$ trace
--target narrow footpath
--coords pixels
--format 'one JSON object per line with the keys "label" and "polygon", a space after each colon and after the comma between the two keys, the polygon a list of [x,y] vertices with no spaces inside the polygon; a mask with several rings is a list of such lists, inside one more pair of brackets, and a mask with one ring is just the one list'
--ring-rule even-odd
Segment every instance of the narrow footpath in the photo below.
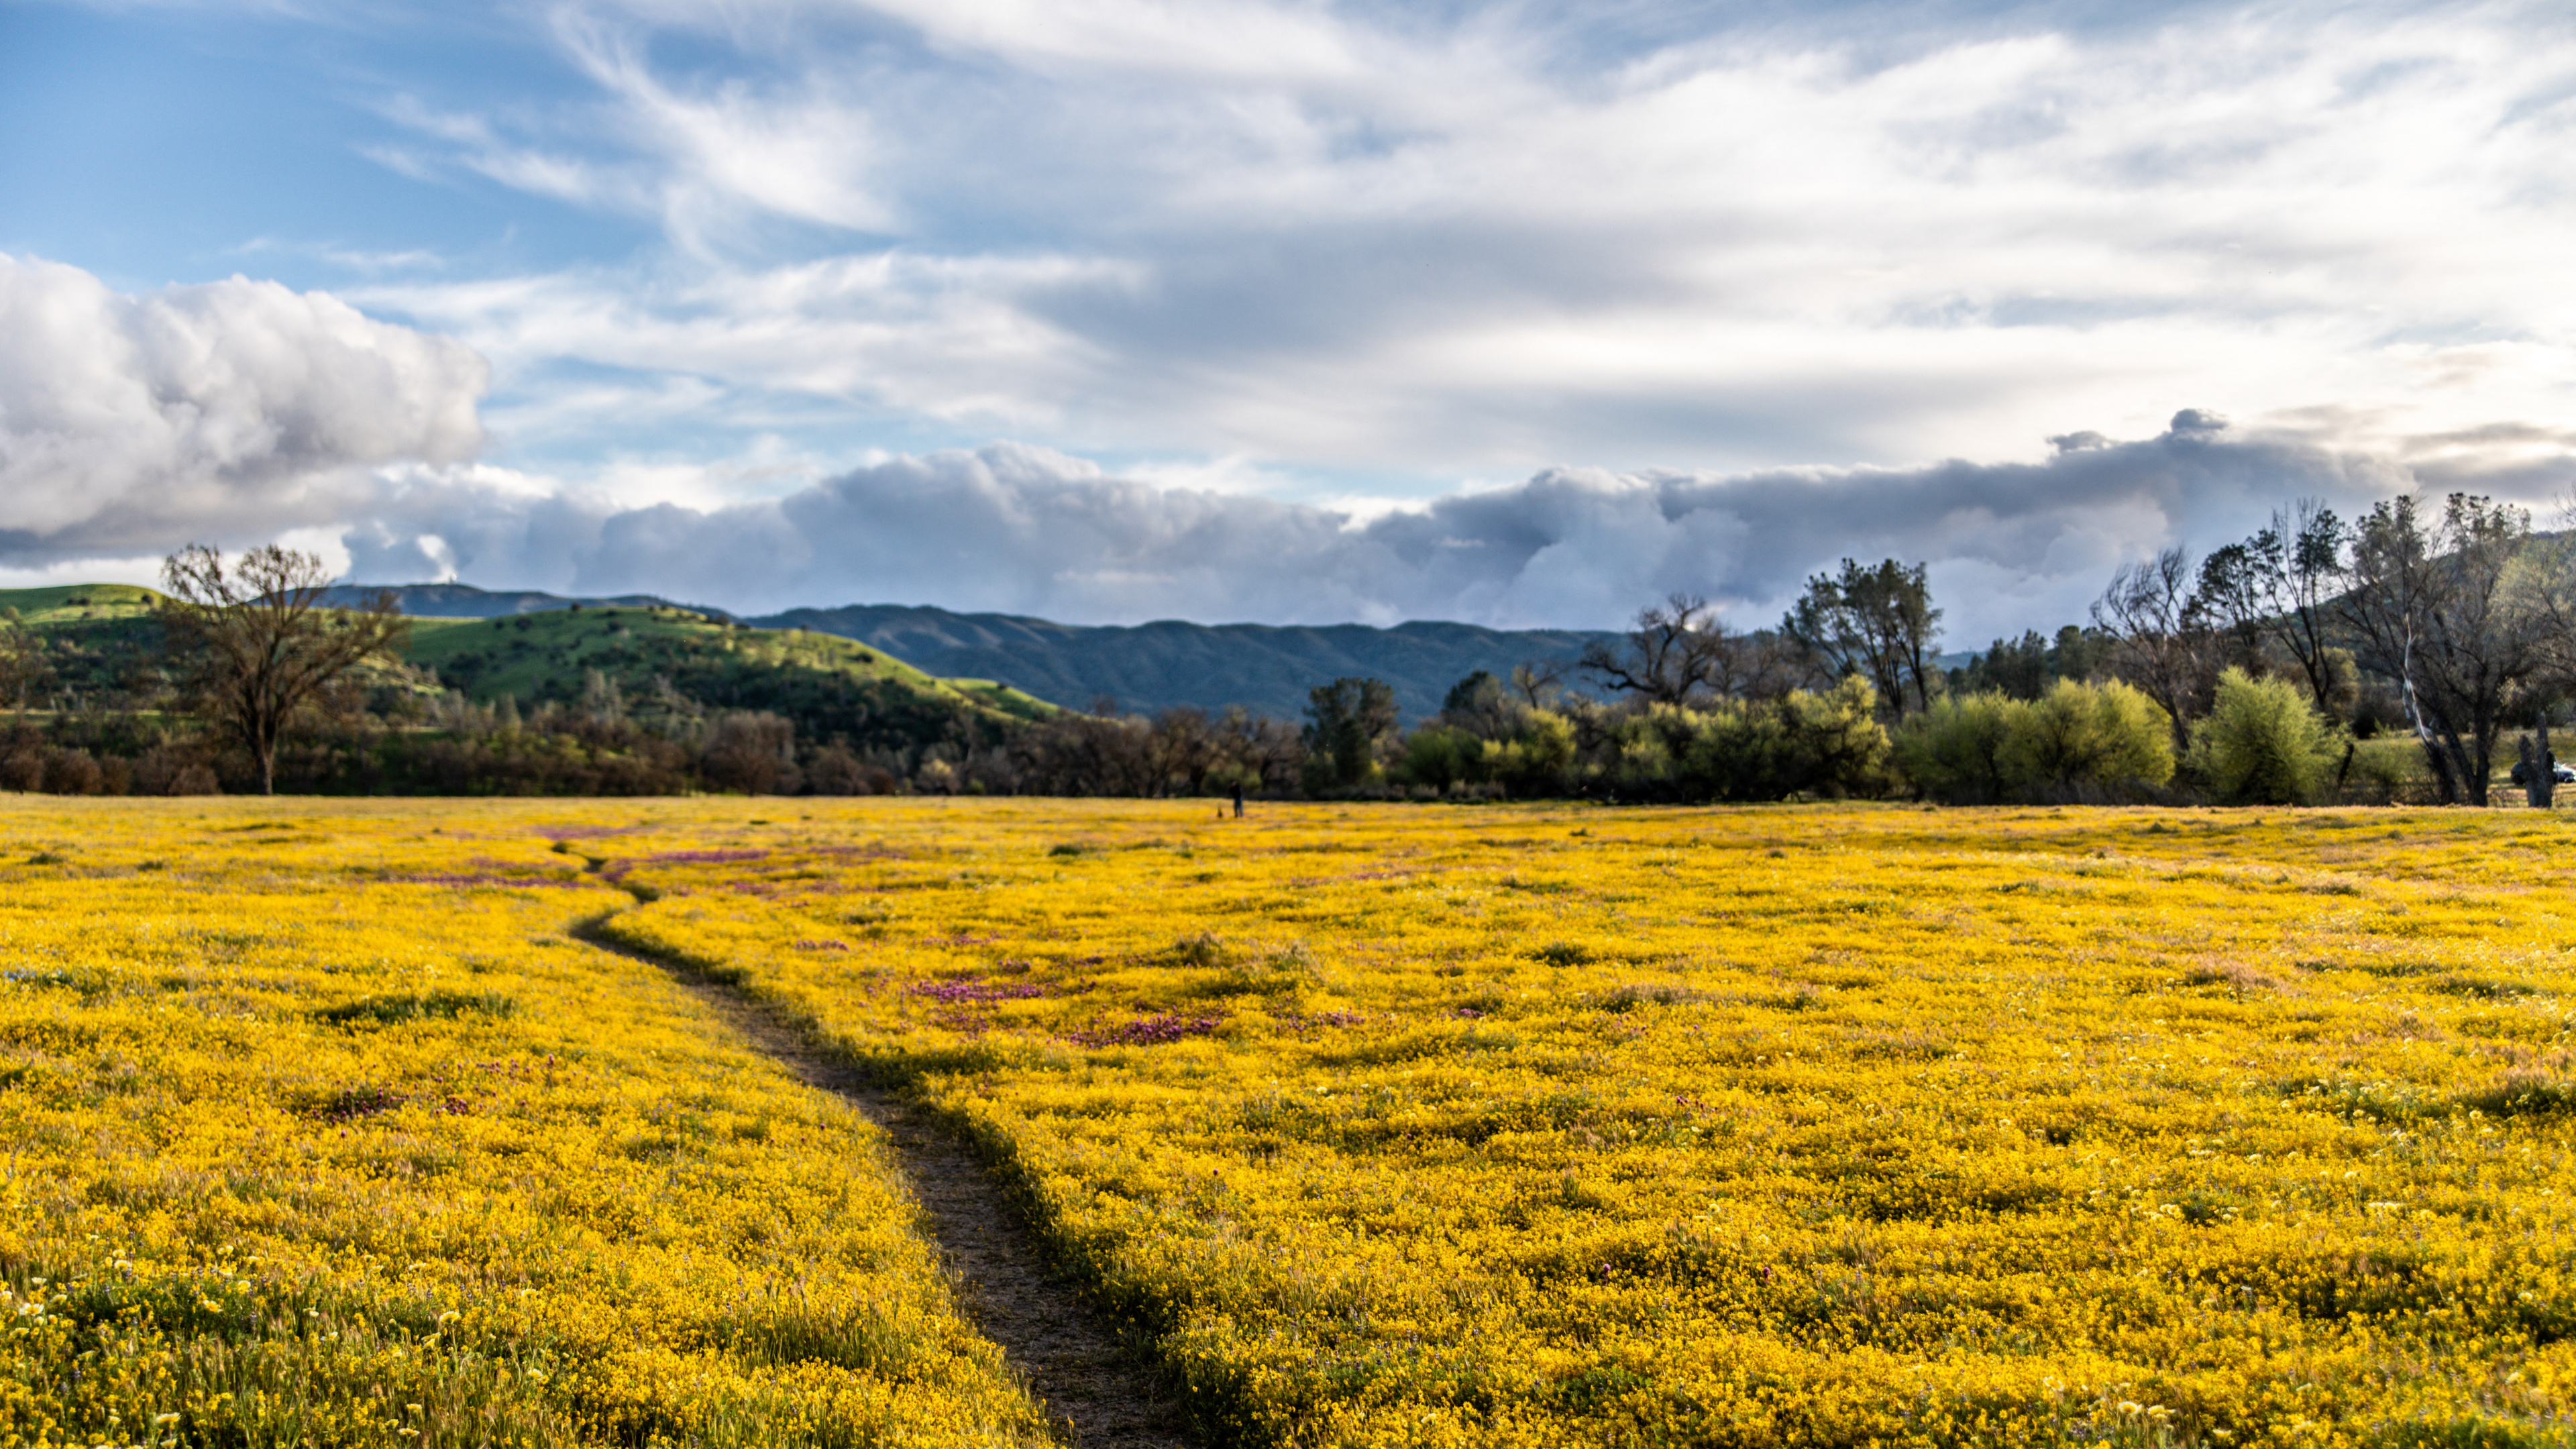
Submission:
{"label": "narrow footpath", "polygon": [[999,1345],[1076,1449],[1197,1449],[1198,1442],[1155,1377],[1110,1322],[1049,1261],[1044,1247],[971,1148],[899,1094],[882,1089],[822,1051],[757,998],[616,942],[583,925],[569,933],[587,945],[654,966],[698,999],[740,1036],[809,1085],[841,1097],[886,1131],[910,1188],[927,1213],[934,1242],[962,1291],[962,1305],[978,1328]]}

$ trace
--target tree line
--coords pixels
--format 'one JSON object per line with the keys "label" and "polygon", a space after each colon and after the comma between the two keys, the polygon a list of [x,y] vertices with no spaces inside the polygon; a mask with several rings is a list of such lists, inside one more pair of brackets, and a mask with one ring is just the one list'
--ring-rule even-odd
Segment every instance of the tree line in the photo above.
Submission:
{"label": "tree line", "polygon": [[1922,563],[1850,561],[1812,577],[1775,627],[1735,630],[1705,598],[1679,593],[1642,610],[1614,643],[1457,682],[1436,715],[1407,729],[1386,683],[1353,677],[1317,684],[1301,721],[1192,709],[1122,714],[1110,701],[1009,727],[898,741],[821,737],[772,710],[712,708],[668,687],[634,700],[593,670],[578,698],[520,703],[383,679],[408,630],[389,596],[353,609],[320,606],[327,577],[317,557],[271,546],[230,561],[204,547],[171,556],[157,610],[169,692],[158,709],[56,711],[40,726],[22,708],[49,665],[31,630],[0,627],[0,700],[17,712],[0,739],[0,788],[78,793],[192,793],[217,789],[439,794],[878,793],[1441,798],[1567,797],[1670,802],[1912,796],[1946,802],[2397,799],[2483,804],[2509,734],[2531,799],[2548,801],[2551,714],[2576,692],[2576,544],[2533,531],[2526,511],[2459,494],[2438,506],[2396,497],[2348,523],[2314,499],[2282,508],[2264,529],[2198,557],[2180,546],[2116,571],[2084,622],[1996,641],[1961,668],[1940,668],[1941,621]]}

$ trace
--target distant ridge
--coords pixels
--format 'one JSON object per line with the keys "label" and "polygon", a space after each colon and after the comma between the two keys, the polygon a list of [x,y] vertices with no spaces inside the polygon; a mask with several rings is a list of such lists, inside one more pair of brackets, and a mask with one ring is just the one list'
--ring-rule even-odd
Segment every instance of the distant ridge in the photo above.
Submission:
{"label": "distant ridge", "polygon": [[1155,711],[1180,705],[1215,710],[1238,704],[1272,717],[1295,718],[1305,710],[1309,689],[1342,676],[1370,676],[1389,682],[1408,723],[1437,712],[1449,687],[1480,668],[1506,680],[1514,666],[1534,661],[1571,662],[1589,642],[1619,637],[1599,630],[1503,630],[1451,622],[1409,622],[1385,628],[1355,624],[1322,626],[1208,625],[1166,620],[1134,626],[1077,626],[1005,614],[962,614],[923,606],[853,605],[829,609],[797,609],[745,621],[764,628],[800,628],[857,639],[938,676],[1000,679],[1025,693],[1078,710],[1105,696],[1123,710]]}
{"label": "distant ridge", "polygon": [[[1135,626],[1080,626],[999,613],[962,614],[929,606],[851,605],[835,608],[802,608],[738,621],[765,629],[804,629],[861,641],[936,677],[997,680],[1051,703],[1081,710],[1106,696],[1125,712],[1194,707],[1215,711],[1236,705],[1274,717],[1295,718],[1304,712],[1309,689],[1342,676],[1376,677],[1393,686],[1403,718],[1414,723],[1436,712],[1450,686],[1480,668],[1506,680],[1514,666],[1538,660],[1570,664],[1588,642],[1619,637],[1599,630],[1499,630],[1451,622],[1409,622],[1385,628],[1355,624],[1321,626],[1211,625],[1166,620]],[[460,583],[335,586],[326,602],[351,604],[381,588],[393,592],[403,613],[426,617],[485,618],[593,607],[678,607],[719,620],[734,618],[722,610],[644,595],[575,598],[541,591],[488,591]]]}
{"label": "distant ridge", "polygon": [[734,617],[725,611],[706,606],[678,603],[652,595],[636,594],[607,597],[568,597],[541,591],[489,591],[459,582],[400,585],[340,584],[325,590],[322,601],[326,606],[343,607],[357,604],[380,591],[394,593],[400,613],[417,617],[488,618],[562,610],[572,607],[679,608],[720,620]]}

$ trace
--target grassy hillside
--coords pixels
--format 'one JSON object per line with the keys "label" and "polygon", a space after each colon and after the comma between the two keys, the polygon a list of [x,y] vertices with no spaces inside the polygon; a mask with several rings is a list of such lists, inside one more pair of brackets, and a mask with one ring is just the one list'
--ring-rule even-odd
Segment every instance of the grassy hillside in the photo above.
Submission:
{"label": "grassy hillside", "polygon": [[[648,706],[668,689],[711,709],[768,710],[791,719],[808,739],[844,737],[855,745],[899,746],[953,740],[1054,714],[1057,707],[986,679],[939,679],[861,642],[799,630],[754,630],[674,606],[556,609],[490,618],[413,618],[409,662],[432,676],[418,682],[456,688],[482,704],[508,695],[522,705],[583,700],[591,670],[612,681],[629,704]],[[52,676],[39,697],[53,706],[144,706],[164,689],[159,625],[150,617],[155,591],[126,585],[75,585],[0,592],[0,611],[11,610],[44,640]]]}
{"label": "grassy hillside", "polygon": [[711,707],[768,710],[795,720],[801,731],[820,739],[840,735],[862,744],[920,743],[950,737],[968,726],[1002,727],[1055,713],[1054,706],[987,680],[941,680],[857,641],[799,630],[755,630],[674,608],[610,608],[550,611],[487,619],[414,619],[410,659],[482,703],[508,695],[522,703],[581,700],[593,671],[614,684],[629,703],[644,704],[659,695],[662,681],[679,694]]}
{"label": "grassy hillside", "polygon": [[163,692],[159,624],[150,616],[153,603],[160,597],[154,590],[128,585],[94,584],[0,591],[0,622],[14,616],[43,640],[49,673],[32,701],[56,707],[141,707]]}
{"label": "grassy hillside", "polygon": [[84,621],[140,617],[146,615],[160,595],[152,589],[132,585],[94,584],[0,591],[0,617],[13,610],[22,623],[51,626]]}
{"label": "grassy hillside", "polygon": [[612,596],[565,596],[537,590],[493,591],[453,582],[386,586],[358,584],[336,585],[324,592],[323,603],[336,607],[357,607],[381,593],[392,593],[401,612],[418,617],[459,618],[486,618],[566,609],[570,607],[679,608],[717,618],[731,617],[723,611],[644,594]]}

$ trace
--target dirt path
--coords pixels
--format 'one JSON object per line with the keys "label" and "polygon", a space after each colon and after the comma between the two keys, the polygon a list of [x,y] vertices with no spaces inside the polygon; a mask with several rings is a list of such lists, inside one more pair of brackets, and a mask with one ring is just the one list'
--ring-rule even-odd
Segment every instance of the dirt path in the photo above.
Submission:
{"label": "dirt path", "polygon": [[586,944],[654,966],[700,1000],[751,1044],[811,1086],[837,1094],[887,1131],[913,1193],[927,1211],[935,1243],[963,1290],[963,1305],[1045,1404],[1071,1443],[1082,1449],[1196,1449],[1197,1443],[1147,1365],[1124,1342],[1116,1326],[1084,1299],[1075,1285],[1050,1267],[1044,1247],[970,1148],[902,1096],[876,1086],[819,1050],[806,1037],[753,997],[623,946],[585,925],[569,933]]}

